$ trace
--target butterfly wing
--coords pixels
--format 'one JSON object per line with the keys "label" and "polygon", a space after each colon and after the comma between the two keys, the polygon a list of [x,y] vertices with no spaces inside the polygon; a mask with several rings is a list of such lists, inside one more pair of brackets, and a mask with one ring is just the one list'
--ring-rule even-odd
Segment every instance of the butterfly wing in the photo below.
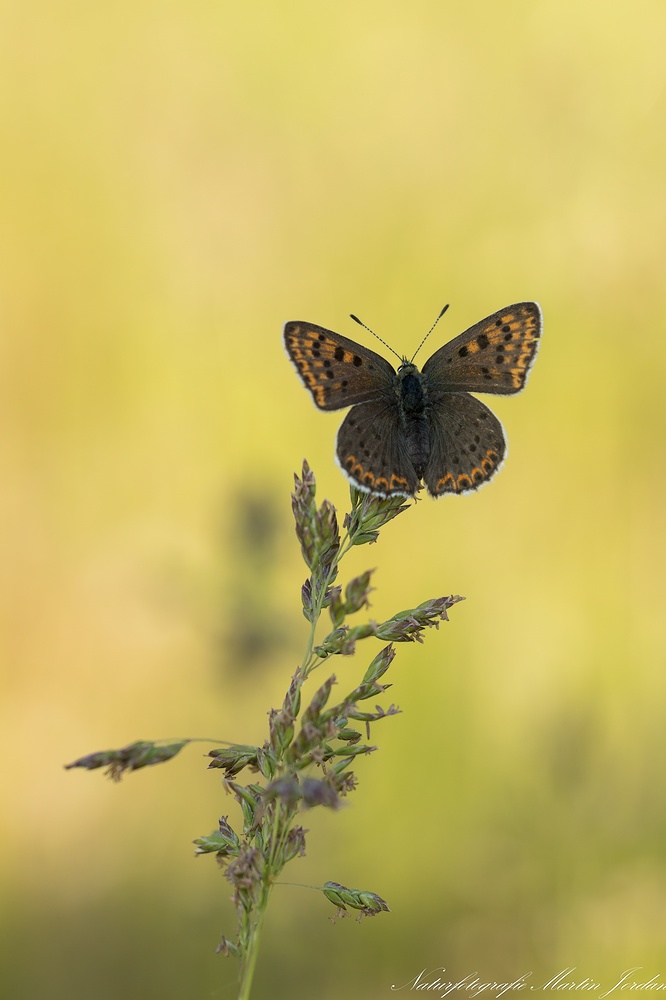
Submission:
{"label": "butterfly wing", "polygon": [[432,396],[440,392],[479,392],[499,394],[511,394],[519,392],[523,388],[536,355],[542,328],[542,317],[539,305],[535,302],[522,302],[504,308],[476,324],[434,353],[422,368]]}
{"label": "butterfly wing", "polygon": [[398,403],[390,397],[355,405],[346,416],[339,430],[337,438],[337,458],[340,468],[355,486],[364,491],[385,496],[395,495],[412,496],[420,489],[420,481],[407,450],[404,434],[401,430]]}
{"label": "butterfly wing", "polygon": [[435,497],[450,493],[467,493],[477,489],[491,478],[498,470],[506,454],[506,444],[502,426],[497,417],[481,401],[466,393],[448,393],[431,409],[431,453],[423,475],[423,479],[430,494]]}
{"label": "butterfly wing", "polygon": [[287,353],[306,387],[310,390],[315,403],[320,409],[333,410],[378,398],[391,387],[396,377],[395,371],[386,359],[351,340],[316,325],[299,321],[285,323],[284,332],[284,342]]}

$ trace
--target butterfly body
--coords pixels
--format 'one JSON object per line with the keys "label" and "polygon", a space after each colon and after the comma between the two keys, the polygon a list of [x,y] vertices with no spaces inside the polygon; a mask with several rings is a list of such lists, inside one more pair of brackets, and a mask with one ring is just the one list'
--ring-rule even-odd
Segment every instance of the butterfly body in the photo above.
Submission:
{"label": "butterfly body", "polygon": [[336,453],[340,468],[358,488],[376,494],[414,496],[423,480],[429,493],[436,498],[447,493],[464,493],[477,489],[497,472],[506,454],[506,442],[500,421],[471,392],[514,394],[522,389],[535,356],[541,332],[541,312],[536,302],[512,305],[486,318],[434,353],[421,370],[405,357],[396,372],[387,360],[369,349],[322,327],[297,321],[285,324],[284,339],[287,352],[319,409],[351,407],[338,432]]}
{"label": "butterfly body", "polygon": [[405,445],[417,475],[421,480],[430,452],[430,407],[428,397],[427,385],[422,374],[415,365],[403,359],[396,376],[396,394],[398,401],[398,412],[400,424],[405,440]]}

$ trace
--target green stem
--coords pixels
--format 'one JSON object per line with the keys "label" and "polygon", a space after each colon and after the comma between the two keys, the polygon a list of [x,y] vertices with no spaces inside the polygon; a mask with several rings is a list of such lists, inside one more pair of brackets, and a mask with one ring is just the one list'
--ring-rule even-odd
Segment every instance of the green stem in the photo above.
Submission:
{"label": "green stem", "polygon": [[255,911],[253,923],[246,952],[242,960],[240,989],[237,1000],[249,1000],[258,953],[261,933],[268,903],[271,887],[264,882],[261,899]]}

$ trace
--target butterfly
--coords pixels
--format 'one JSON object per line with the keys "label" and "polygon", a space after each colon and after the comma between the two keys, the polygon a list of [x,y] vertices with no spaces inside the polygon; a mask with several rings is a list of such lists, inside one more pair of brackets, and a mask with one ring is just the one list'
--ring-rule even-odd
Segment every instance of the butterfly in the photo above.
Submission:
{"label": "butterfly", "polygon": [[311,323],[291,321],[284,326],[284,343],[288,355],[318,408],[329,411],[351,406],[337,434],[337,461],[344,474],[358,489],[385,497],[395,495],[413,497],[420,489],[422,480],[432,497],[475,491],[498,471],[508,450],[502,425],[490,409],[469,393],[514,394],[523,389],[537,352],[542,329],[542,314],[536,301],[512,304],[482,320],[436,351],[420,369],[404,356],[397,370],[382,356],[348,338]]}

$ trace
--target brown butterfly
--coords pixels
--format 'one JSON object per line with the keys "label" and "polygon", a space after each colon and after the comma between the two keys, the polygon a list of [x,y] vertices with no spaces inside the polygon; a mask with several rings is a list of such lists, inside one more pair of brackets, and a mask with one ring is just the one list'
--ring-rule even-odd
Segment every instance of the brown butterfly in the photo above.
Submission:
{"label": "brown butterfly", "polygon": [[433,497],[476,490],[498,472],[507,451],[502,425],[494,413],[470,393],[514,394],[522,390],[537,352],[542,328],[542,314],[537,302],[520,302],[495,312],[436,351],[420,370],[403,356],[397,371],[381,355],[340,335],[310,323],[294,321],[284,324],[284,342],[288,354],[319,409],[332,410],[352,406],[337,435],[337,461],[355,487],[373,494],[414,496],[423,482]]}

